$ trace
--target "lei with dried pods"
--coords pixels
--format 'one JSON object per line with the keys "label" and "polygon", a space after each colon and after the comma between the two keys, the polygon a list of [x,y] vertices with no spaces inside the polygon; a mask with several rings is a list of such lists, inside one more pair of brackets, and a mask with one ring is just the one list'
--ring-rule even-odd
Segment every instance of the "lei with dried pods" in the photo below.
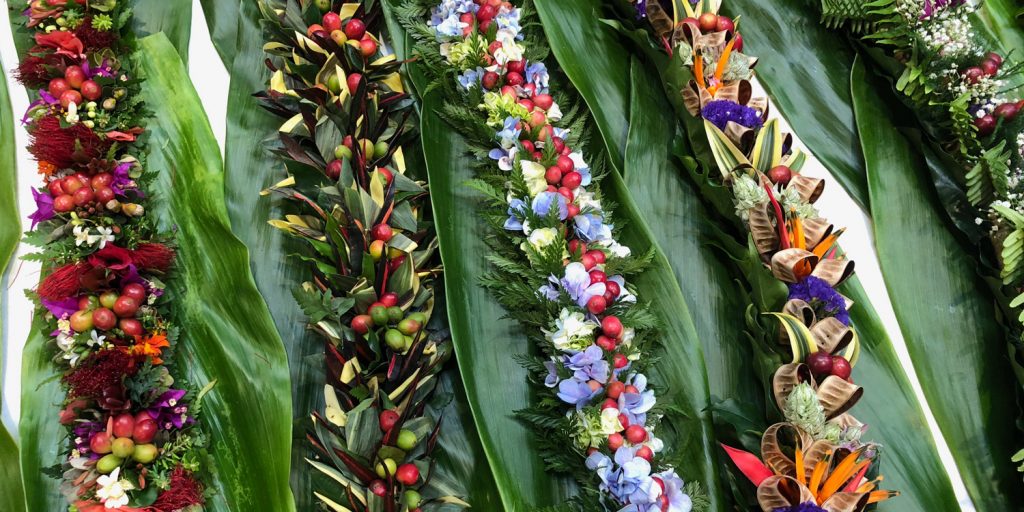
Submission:
{"label": "lei with dried pods", "polygon": [[435,283],[442,270],[436,254],[437,242],[430,220],[427,184],[406,167],[403,150],[420,151],[411,96],[405,92],[399,72],[402,65],[383,41],[384,17],[380,2],[260,1],[272,74],[267,90],[258,94],[264,108],[285,120],[276,136],[268,141],[268,150],[282,161],[289,176],[263,193],[295,203],[296,213],[270,223],[303,241],[307,250],[297,256],[309,265],[310,278],[293,293],[309,319],[309,328],[323,336],[326,365],[325,406],[313,413],[308,438],[318,455],[308,463],[339,485],[314,492],[317,498],[332,511],[421,511],[421,507],[443,505],[469,506],[454,495],[455,484],[436,471],[431,457],[442,428],[426,411],[440,372],[451,353],[451,342],[436,310]]}
{"label": "lei with dried pods", "polygon": [[[861,40],[880,69],[892,81],[902,100],[916,112],[926,135],[941,147],[944,165],[952,175],[944,178],[950,184],[937,186],[940,197],[958,228],[983,248],[980,257],[983,265],[1002,280],[992,279],[1008,318],[1013,316],[1010,310],[1024,304],[1024,137],[1024,100],[1020,92],[1024,82],[1019,49],[1004,56],[992,50],[993,41],[987,38],[974,20],[981,3],[962,0],[880,0],[868,3],[839,0],[822,0],[823,21],[831,28],[843,28]],[[1018,321],[1009,325],[1015,353],[1024,349],[1024,312],[1019,313]]]}
{"label": "lei with dried pods", "polygon": [[582,510],[619,510],[687,512],[705,503],[698,484],[685,484],[672,465],[673,449],[655,435],[658,424],[671,418],[658,403],[655,390],[645,374],[657,323],[626,278],[642,270],[647,259],[617,242],[610,205],[603,202],[598,184],[605,167],[602,158],[587,157],[591,130],[588,111],[573,91],[549,71],[548,49],[531,5],[491,0],[442,0],[401,2],[394,10],[417,44],[416,55],[431,83],[429,90],[442,90],[446,101],[443,116],[474,148],[476,179],[470,184],[486,196],[479,212],[492,229],[487,242],[492,251],[492,272],[482,281],[520,324],[539,354],[520,358],[533,375],[541,399],[517,416],[536,431],[541,455],[551,470],[570,474],[580,482],[581,491],[567,506]]}
{"label": "lei with dried pods", "polygon": [[29,257],[43,262],[43,277],[33,296],[66,394],[58,420],[65,427],[68,441],[62,461],[51,469],[67,501],[75,511],[134,510],[174,511],[201,507],[205,503],[203,477],[207,438],[196,422],[203,391],[191,390],[171,364],[179,330],[173,321],[173,301],[165,292],[165,281],[173,277],[175,254],[171,234],[159,232],[146,210],[146,186],[152,177],[146,166],[146,145],[140,142],[147,116],[138,81],[133,78],[131,14],[126,1],[110,0],[102,2],[32,0],[24,14],[35,44],[22,58],[15,77],[36,94],[22,121],[30,134],[29,151],[37,161],[44,186],[32,190],[37,207],[26,240],[43,250]]}
{"label": "lei with dried pods", "polygon": [[814,206],[823,191],[824,181],[799,174],[806,156],[791,147],[791,136],[780,131],[778,119],[769,119],[767,98],[754,97],[751,84],[757,59],[742,53],[743,43],[738,21],[717,14],[721,2],[707,1],[688,2],[639,0],[634,3],[636,17],[647,21],[646,29],[672,57],[673,72],[682,73],[682,88],[674,102],[702,125],[719,176],[709,179],[727,185],[736,214],[749,230],[750,243],[771,276],[788,287],[788,296],[780,309],[770,313],[782,326],[775,352],[790,360],[771,375],[772,396],[786,421],[770,426],[762,435],[761,458],[741,450],[722,446],[739,469],[757,488],[756,498],[763,511],[853,512],[898,494],[877,489],[881,477],[869,479],[867,474],[877,466],[878,446],[860,439],[866,427],[847,412],[864,393],[850,378],[862,347],[847,312],[852,303],[835,289],[854,272],[853,262],[845,258],[836,243],[843,230],[835,228]]}

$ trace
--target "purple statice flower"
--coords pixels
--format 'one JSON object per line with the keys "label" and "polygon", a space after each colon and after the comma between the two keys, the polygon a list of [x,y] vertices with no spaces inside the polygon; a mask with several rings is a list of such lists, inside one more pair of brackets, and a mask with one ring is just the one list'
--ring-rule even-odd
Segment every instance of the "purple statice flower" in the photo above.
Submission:
{"label": "purple statice flower", "polygon": [[189,409],[188,404],[181,401],[186,394],[185,390],[168,389],[155,400],[148,410],[149,414],[154,418],[160,428],[165,430],[180,429],[195,422],[195,419],[188,414]]}
{"label": "purple statice flower", "polygon": [[37,224],[55,217],[55,211],[53,205],[53,198],[48,192],[41,192],[34,188],[31,189],[37,210],[27,217],[32,220],[31,229],[34,229]]}
{"label": "purple statice flower", "polygon": [[637,13],[637,18],[643,18],[647,16],[647,0],[637,0],[635,6]]}
{"label": "purple statice flower", "polygon": [[760,128],[763,122],[757,111],[752,108],[739,104],[730,100],[712,100],[705,105],[701,112],[702,117],[709,121],[721,130],[725,130],[728,122],[731,121],[748,128]]}
{"label": "purple statice flower", "polygon": [[507,213],[509,217],[504,224],[503,229],[515,231],[523,231],[524,227],[523,222],[525,219],[527,208],[525,201],[521,199],[514,198],[510,201]]}
{"label": "purple statice flower", "polygon": [[41,302],[44,307],[58,319],[62,318],[66,315],[69,316],[79,310],[77,298],[72,297],[62,300],[56,301],[52,301],[45,299],[41,299]]}
{"label": "purple statice flower", "polygon": [[637,373],[629,376],[624,382],[624,384],[634,386],[638,391],[634,393],[630,392],[622,392],[619,397],[618,402],[618,408],[621,413],[626,415],[631,425],[634,424],[644,425],[646,422],[646,415],[656,403],[655,391],[647,389],[647,378],[642,374]]}
{"label": "purple statice flower", "polygon": [[789,285],[789,299],[799,299],[805,301],[812,307],[819,318],[834,317],[845,325],[849,325],[850,319],[845,300],[838,292],[822,279],[813,276],[809,276],[803,280],[797,283]]}
{"label": "purple statice flower", "polygon": [[574,378],[569,378],[558,383],[558,390],[557,394],[558,398],[567,403],[575,405],[577,410],[583,409],[601,390],[592,390],[587,382]]}
{"label": "purple statice flower", "polygon": [[549,284],[541,286],[538,291],[539,295],[553,301],[558,300],[560,291],[564,291],[579,307],[585,307],[590,298],[605,294],[606,286],[604,282],[591,283],[589,273],[581,262],[572,262],[565,267],[565,276],[560,279],[552,274],[548,279]]}
{"label": "purple statice flower", "polygon": [[782,507],[774,509],[774,512],[826,512],[824,508],[818,507],[814,502],[805,502],[789,507]]}
{"label": "purple statice flower", "polygon": [[580,380],[585,381],[594,380],[602,384],[606,384],[608,380],[610,368],[608,362],[604,358],[604,354],[602,349],[596,345],[592,345],[583,351],[569,356],[564,356],[565,366],[574,372],[574,378]]}
{"label": "purple statice flower", "polygon": [[534,197],[531,207],[534,213],[539,216],[544,217],[549,215],[553,207],[557,209],[559,221],[563,221],[568,217],[567,200],[563,195],[557,192],[549,192],[545,191]]}

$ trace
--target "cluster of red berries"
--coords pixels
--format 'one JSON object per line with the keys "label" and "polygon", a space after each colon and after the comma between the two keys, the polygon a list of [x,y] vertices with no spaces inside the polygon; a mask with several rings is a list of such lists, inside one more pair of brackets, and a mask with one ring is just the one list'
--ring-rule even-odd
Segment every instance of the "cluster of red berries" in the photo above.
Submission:
{"label": "cluster of red berries", "polygon": [[94,101],[102,97],[103,87],[93,80],[88,78],[85,72],[80,66],[72,65],[65,69],[64,78],[53,78],[48,85],[48,93],[58,100],[63,108],[68,108],[71,103],[81,104],[83,100]]}
{"label": "cluster of red berries", "polygon": [[88,209],[101,210],[111,201],[115,199],[115,193],[111,185],[115,177],[106,171],[90,176],[80,172],[60,178],[52,179],[46,186],[54,199],[53,204],[54,210],[59,213],[69,212],[77,208],[82,209],[84,213],[92,213]]}
{"label": "cluster of red berries", "polygon": [[344,23],[340,16],[333,12],[328,12],[322,16],[322,24],[311,24],[307,30],[307,36],[312,37],[316,35],[328,37],[340,46],[350,43],[357,47],[364,58],[370,58],[378,52],[378,44],[367,31],[365,23],[361,19],[353,18]]}
{"label": "cluster of red berries", "polygon": [[463,27],[463,36],[467,36],[473,33],[474,30],[478,30],[482,33],[486,33],[490,28],[501,7],[511,10],[513,7],[511,3],[507,1],[497,0],[474,0],[479,7],[476,13],[463,13],[460,17],[460,21],[468,26]]}
{"label": "cluster of red berries", "polygon": [[852,367],[848,360],[841,356],[831,354],[825,351],[821,350],[808,355],[805,362],[814,376],[821,380],[831,375],[849,381],[852,371]]}
{"label": "cluster of red berries", "polygon": [[[1008,102],[998,105],[991,113],[974,119],[973,123],[977,130],[978,135],[983,137],[991,135],[995,131],[998,120],[1002,119],[1006,122],[1012,121],[1024,106],[1024,99],[1016,102]],[[1003,60],[999,54],[990,51],[980,65],[967,68],[963,73],[964,79],[970,84],[976,84],[984,77],[991,77],[996,75],[1002,66]]]}
{"label": "cluster of red berries", "polygon": [[144,334],[144,330],[140,321],[135,318],[140,306],[145,303],[147,292],[144,286],[138,283],[129,283],[122,288],[120,293],[114,290],[109,290],[97,296],[87,295],[79,298],[78,310],[70,316],[70,327],[76,332],[81,333],[96,329],[103,331],[108,331],[117,327],[127,336],[133,338]]}
{"label": "cluster of red berries", "polygon": [[701,33],[726,32],[730,35],[734,35],[733,51],[741,51],[743,46],[742,36],[738,33],[734,34],[735,30],[735,24],[731,18],[713,13],[708,12],[701,14],[698,18],[686,17],[679,23],[685,26],[687,24],[697,28]]}

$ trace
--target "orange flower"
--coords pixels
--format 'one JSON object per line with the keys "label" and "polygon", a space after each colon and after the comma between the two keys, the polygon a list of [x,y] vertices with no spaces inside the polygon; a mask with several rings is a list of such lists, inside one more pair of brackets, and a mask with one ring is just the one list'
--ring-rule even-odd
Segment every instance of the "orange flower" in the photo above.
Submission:
{"label": "orange flower", "polygon": [[38,173],[48,176],[58,169],[57,168],[56,165],[46,161],[40,160],[38,163]]}
{"label": "orange flower", "polygon": [[137,336],[135,338],[136,344],[125,350],[130,354],[134,356],[151,357],[154,364],[162,364],[163,360],[159,357],[163,354],[161,348],[170,347],[165,333],[156,333],[147,337]]}

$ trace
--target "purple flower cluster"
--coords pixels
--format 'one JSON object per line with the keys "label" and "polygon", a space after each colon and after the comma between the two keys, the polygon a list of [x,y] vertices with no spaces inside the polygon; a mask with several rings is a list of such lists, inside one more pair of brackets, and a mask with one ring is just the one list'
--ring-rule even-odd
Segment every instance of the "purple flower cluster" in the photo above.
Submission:
{"label": "purple flower cluster", "polygon": [[805,502],[794,506],[788,507],[784,507],[776,508],[773,512],[826,512],[824,509],[811,502]]}
{"label": "purple flower cluster", "polygon": [[809,276],[801,282],[789,285],[789,299],[799,299],[805,301],[812,307],[819,318],[826,317],[835,317],[845,325],[849,325],[850,320],[845,299],[826,282],[818,277]]}
{"label": "purple flower cluster", "polygon": [[702,117],[709,121],[721,130],[725,130],[728,122],[731,121],[748,128],[760,128],[763,124],[761,117],[756,110],[729,100],[712,100],[705,105],[701,112]]}

